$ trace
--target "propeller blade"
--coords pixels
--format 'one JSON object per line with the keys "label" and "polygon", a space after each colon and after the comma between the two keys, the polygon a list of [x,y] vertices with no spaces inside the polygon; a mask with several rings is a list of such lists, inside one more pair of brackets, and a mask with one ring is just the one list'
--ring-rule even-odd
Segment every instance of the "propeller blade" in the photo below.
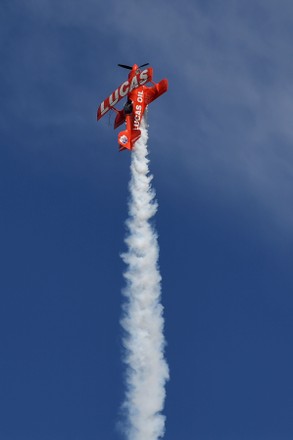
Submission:
{"label": "propeller blade", "polygon": [[132,70],[132,67],[127,65],[122,64],[118,64],[118,66],[129,70]]}
{"label": "propeller blade", "polygon": [[146,63],[138,67],[140,68],[144,67],[150,64],[148,63]]}

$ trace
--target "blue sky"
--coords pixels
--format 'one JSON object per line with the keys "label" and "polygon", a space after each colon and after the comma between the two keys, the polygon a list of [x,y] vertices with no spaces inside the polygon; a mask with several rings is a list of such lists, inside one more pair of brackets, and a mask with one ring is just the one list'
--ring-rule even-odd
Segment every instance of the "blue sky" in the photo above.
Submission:
{"label": "blue sky", "polygon": [[1,275],[0,280],[0,438],[4,440],[67,440],[119,439],[119,408],[124,394],[120,320],[123,265],[118,255],[124,250],[130,155],[118,153],[117,136],[107,118],[96,124],[96,106],[124,80],[126,72],[115,65],[151,62],[155,80],[169,78],[169,92],[150,107],[148,117],[151,166],[159,204],[157,219],[166,325],[167,353],[171,378],[167,386],[166,415],[166,440],[285,440],[293,438],[292,324],[293,162],[293,132],[291,118],[293,107],[292,53],[293,5],[291,1],[238,0],[221,2],[196,0],[150,2],[78,0],[2,0],[0,6],[0,90],[1,102],[0,121],[1,143],[0,174],[1,199],[0,234]]}

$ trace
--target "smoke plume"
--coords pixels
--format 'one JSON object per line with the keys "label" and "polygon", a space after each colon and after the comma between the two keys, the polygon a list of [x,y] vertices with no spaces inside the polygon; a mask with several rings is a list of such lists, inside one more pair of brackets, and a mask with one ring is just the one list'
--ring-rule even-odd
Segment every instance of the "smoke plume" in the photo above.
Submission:
{"label": "smoke plume", "polygon": [[131,155],[131,168],[129,214],[127,222],[128,235],[125,240],[128,251],[121,256],[127,266],[124,276],[126,280],[126,286],[123,293],[126,298],[123,317],[121,323],[125,333],[123,344],[125,348],[126,378],[127,387],[125,400],[123,407],[127,415],[127,423],[126,430],[128,440],[157,440],[164,435],[165,417],[160,413],[163,409],[165,397],[165,384],[169,377],[169,371],[164,355],[164,349],[165,343],[163,331],[164,324],[163,313],[163,308],[160,302],[161,290],[161,278],[158,266],[158,260],[159,250],[157,236],[151,221],[157,210],[157,204],[154,191],[151,185],[152,177],[149,173],[147,143],[148,133],[144,119],[141,125],[142,136],[136,143]]}

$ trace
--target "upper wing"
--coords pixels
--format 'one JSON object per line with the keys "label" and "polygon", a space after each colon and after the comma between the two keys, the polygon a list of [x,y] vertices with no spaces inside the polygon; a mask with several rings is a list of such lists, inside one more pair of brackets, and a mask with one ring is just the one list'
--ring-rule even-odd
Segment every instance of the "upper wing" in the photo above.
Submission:
{"label": "upper wing", "polygon": [[102,102],[98,108],[97,115],[97,121],[103,116],[121,100],[133,90],[138,87],[139,87],[152,80],[153,70],[152,68],[148,68],[138,73],[132,77],[131,81],[127,80],[122,84],[107,98]]}
{"label": "upper wing", "polygon": [[145,96],[145,101],[146,105],[150,104],[152,101],[156,99],[168,90],[168,81],[167,79],[163,79],[158,83],[151,87],[144,86],[144,90]]}
{"label": "upper wing", "polygon": [[125,96],[127,95],[129,89],[129,85],[127,80],[122,85],[115,90],[110,96],[103,101],[102,102],[98,108],[97,113],[97,120],[101,119],[102,115],[103,116],[113,107]]}

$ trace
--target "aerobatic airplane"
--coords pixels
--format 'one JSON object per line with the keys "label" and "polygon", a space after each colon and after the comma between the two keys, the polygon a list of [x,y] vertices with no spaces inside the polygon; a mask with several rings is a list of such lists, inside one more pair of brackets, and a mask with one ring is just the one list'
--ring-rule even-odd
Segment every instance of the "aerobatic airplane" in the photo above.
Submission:
{"label": "aerobatic airplane", "polygon": [[[132,150],[135,142],[141,137],[140,124],[146,108],[150,103],[167,91],[168,87],[168,80],[164,79],[157,83],[153,82],[153,69],[149,67],[143,70],[140,69],[150,64],[148,63],[139,66],[135,64],[131,67],[123,64],[117,64],[121,67],[130,70],[127,81],[123,83],[107,98],[100,104],[97,113],[97,120],[101,119],[109,110],[114,110],[116,114],[114,125],[114,130],[125,122],[126,124],[126,130],[122,131],[118,134],[119,151],[127,149]],[[116,109],[115,105],[124,98],[128,98],[122,110]],[[153,86],[147,86],[146,83],[151,83]]]}

